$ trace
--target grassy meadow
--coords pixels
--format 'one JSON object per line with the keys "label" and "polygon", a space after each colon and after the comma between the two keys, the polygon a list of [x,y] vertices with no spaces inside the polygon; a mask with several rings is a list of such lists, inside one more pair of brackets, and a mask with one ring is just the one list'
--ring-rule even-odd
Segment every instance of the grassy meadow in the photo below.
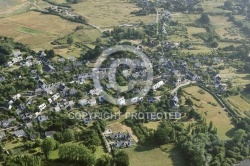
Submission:
{"label": "grassy meadow", "polygon": [[239,95],[237,96],[231,96],[225,99],[231,104],[231,106],[238,110],[243,114],[245,114],[249,116],[250,114],[250,103],[248,102]]}
{"label": "grassy meadow", "polygon": [[138,146],[130,148],[123,149],[123,151],[127,152],[129,156],[130,160],[130,166],[141,166],[139,165],[148,166],[184,166],[185,164],[183,159],[179,150],[175,149],[173,145],[164,145],[159,148],[151,147]]}
{"label": "grassy meadow", "polygon": [[158,127],[160,123],[159,121],[153,122],[150,121],[150,122],[142,124],[149,129],[154,129],[155,131]]}
{"label": "grassy meadow", "polygon": [[[228,114],[227,113],[208,92],[205,92],[205,94],[200,94],[199,92],[200,88],[196,86],[192,86],[184,89],[184,91],[188,93],[188,94],[185,94],[186,98],[190,98],[193,101],[194,105],[194,109],[203,116],[206,120],[208,124],[212,121],[214,125],[218,130],[218,135],[222,140],[230,139],[234,130],[234,127]],[[197,99],[200,99],[200,101],[195,100],[191,98],[194,97]],[[192,94],[192,96],[190,95],[189,94]]]}
{"label": "grassy meadow", "polygon": [[28,0],[0,0],[0,16],[3,15],[10,14],[22,9],[23,8],[27,7],[28,3]]}
{"label": "grassy meadow", "polygon": [[[142,21],[146,23],[155,22],[156,18],[156,16],[155,15],[143,16],[139,16],[131,15],[130,12],[140,9],[135,5],[126,1],[128,0],[94,0],[96,1],[90,0],[85,0],[81,3],[71,5],[74,10],[75,8],[75,12],[83,16],[88,19],[89,23],[99,27],[107,27],[116,26],[122,24],[136,23],[140,23]],[[84,10],[87,6],[89,10]]]}

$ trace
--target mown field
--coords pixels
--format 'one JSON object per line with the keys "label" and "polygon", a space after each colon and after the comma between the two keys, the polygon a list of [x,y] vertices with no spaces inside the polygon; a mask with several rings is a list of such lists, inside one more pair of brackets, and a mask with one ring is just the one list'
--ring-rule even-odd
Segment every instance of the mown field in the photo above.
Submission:
{"label": "mown field", "polygon": [[175,149],[173,145],[163,145],[165,146],[161,146],[161,148],[145,147],[139,146],[131,148],[124,149],[124,151],[128,153],[130,161],[130,166],[142,166],[140,165],[147,166],[184,166],[185,164],[182,156],[181,155],[179,150]]}
{"label": "mown field", "polygon": [[50,42],[60,37],[64,37],[66,33],[67,34],[71,33],[77,26],[82,25],[80,24],[71,22],[64,20],[57,16],[44,14],[37,12],[32,11],[25,13],[0,19],[0,35],[4,35],[5,36],[14,38],[15,40],[31,46],[31,48],[44,48],[42,49],[52,48],[52,46]]}
{"label": "mown field", "polygon": [[[94,0],[96,1],[90,0],[85,0],[81,3],[71,5],[75,10],[75,12],[83,16],[88,19],[89,23],[99,27],[109,27],[122,24],[136,23],[140,23],[142,21],[146,23],[155,22],[156,18],[156,16],[155,15],[143,16],[135,16],[130,14],[130,12],[137,10],[139,10],[139,8],[133,4],[132,3],[128,3],[127,0]],[[87,6],[88,10],[85,10]]]}
{"label": "mown field", "polygon": [[[209,122],[212,121],[214,125],[218,130],[218,135],[222,140],[230,139],[234,130],[234,127],[228,114],[227,113],[208,92],[205,92],[205,94],[200,94],[199,92],[200,88],[196,86],[192,86],[184,89],[184,91],[188,93],[184,95],[193,101],[194,105],[193,108],[205,118],[207,123],[211,123]],[[192,98],[192,96],[195,97],[196,99],[200,99],[200,101],[196,101],[196,100]],[[193,94],[192,95],[188,95]]]}

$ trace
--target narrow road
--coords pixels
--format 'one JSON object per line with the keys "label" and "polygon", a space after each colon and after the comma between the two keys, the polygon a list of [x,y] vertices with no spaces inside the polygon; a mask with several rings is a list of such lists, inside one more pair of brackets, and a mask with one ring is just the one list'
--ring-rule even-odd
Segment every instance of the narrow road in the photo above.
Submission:
{"label": "narrow road", "polygon": [[156,33],[158,36],[159,32],[159,26],[158,21],[159,23],[159,17],[158,8],[155,8],[156,12],[156,19],[157,29]]}
{"label": "narrow road", "polygon": [[178,92],[178,89],[184,86],[188,85],[192,83],[196,83],[196,81],[188,81],[184,83],[179,85],[174,89],[171,91],[171,94],[174,94],[177,90]]}
{"label": "narrow road", "polygon": [[37,0],[36,0],[32,3],[33,2],[28,2],[31,4],[37,8],[37,9],[42,11],[45,12],[46,12],[46,11],[37,5]]}

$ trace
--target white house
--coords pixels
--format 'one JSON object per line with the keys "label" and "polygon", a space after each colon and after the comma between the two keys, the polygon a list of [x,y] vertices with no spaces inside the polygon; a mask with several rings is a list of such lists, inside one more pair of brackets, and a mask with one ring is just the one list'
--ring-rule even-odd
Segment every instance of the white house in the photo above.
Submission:
{"label": "white house", "polygon": [[159,81],[159,82],[154,85],[153,85],[152,89],[155,90],[159,88],[160,87],[165,84],[164,81]]}
{"label": "white house", "polygon": [[126,104],[125,99],[126,98],[122,97],[117,99],[117,104],[120,105],[125,105]]}
{"label": "white house", "polygon": [[58,93],[54,94],[52,97],[53,101],[56,101],[60,96],[60,94]]}
{"label": "white house", "polygon": [[24,59],[21,57],[14,57],[13,59],[12,57],[12,62],[15,63],[22,61]]}
{"label": "white house", "polygon": [[221,83],[218,88],[219,88],[220,91],[224,91],[227,90],[227,85],[223,83]]}
{"label": "white house", "polygon": [[27,55],[26,60],[33,60],[33,56],[28,56]]}
{"label": "white house", "polygon": [[23,66],[27,66],[28,67],[32,66],[32,62],[28,61],[24,63]]}
{"label": "white house", "polygon": [[50,98],[49,97],[48,101],[51,105],[52,102],[52,99]]}
{"label": "white house", "polygon": [[88,92],[92,95],[96,95],[99,96],[103,90],[101,88],[98,88],[90,90],[90,92]]}
{"label": "white house", "polygon": [[12,61],[8,61],[10,62],[7,62],[6,66],[8,67],[13,66],[13,62]]}
{"label": "white house", "polygon": [[143,98],[141,97],[135,97],[131,99],[131,100],[132,103],[136,103],[140,101],[142,101]]}
{"label": "white house", "polygon": [[33,71],[32,69],[30,73],[33,74],[37,74],[37,70],[35,68]]}
{"label": "white house", "polygon": [[88,104],[88,101],[85,99],[82,99],[78,101],[78,105],[79,103],[82,107],[83,106]]}
{"label": "white house", "polygon": [[15,101],[21,97],[21,95],[19,94],[17,94],[15,95],[11,98]]}
{"label": "white house", "polygon": [[35,64],[40,65],[38,64],[42,64],[42,61],[36,61]]}
{"label": "white house", "polygon": [[44,103],[38,106],[38,107],[40,111],[44,110],[46,108],[46,104]]}
{"label": "white house", "polygon": [[96,105],[96,99],[94,98],[90,99],[89,98],[88,103],[91,107],[92,106]]}

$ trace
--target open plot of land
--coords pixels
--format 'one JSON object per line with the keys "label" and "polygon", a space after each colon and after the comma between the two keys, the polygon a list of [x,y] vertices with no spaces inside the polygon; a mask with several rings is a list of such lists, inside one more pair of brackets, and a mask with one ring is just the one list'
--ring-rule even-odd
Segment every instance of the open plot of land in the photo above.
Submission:
{"label": "open plot of land", "polygon": [[27,6],[30,3],[26,0],[0,0],[0,15],[13,13],[14,12],[23,8]]}
{"label": "open plot of land", "polygon": [[173,13],[172,16],[173,20],[177,21],[183,24],[185,24],[190,23],[190,20],[186,14],[180,13]]}
{"label": "open plot of land", "polygon": [[201,53],[199,54],[206,53],[211,53],[213,49],[210,48],[205,46],[206,45],[193,45],[193,49],[191,50],[185,49],[187,50],[180,50],[185,53],[197,54]]}
{"label": "open plot of land", "polygon": [[0,35],[4,35],[5,36],[14,38],[15,40],[29,45],[33,48],[44,48],[42,49],[52,48],[52,45],[49,43],[57,38],[62,37],[66,34],[69,34],[74,29],[81,24],[71,22],[64,20],[57,16],[52,15],[48,15],[37,12],[30,11],[30,12],[25,13],[5,18],[0,19]]}
{"label": "open plot of land", "polygon": [[[131,3],[129,3],[125,0],[85,0],[81,3],[71,5],[75,10],[75,12],[83,16],[88,19],[90,24],[101,27],[109,27],[122,24],[135,23],[139,23],[142,21],[146,23],[155,22],[156,17],[155,15],[141,16],[137,16],[129,14],[133,11],[138,10],[140,9],[135,5]],[[87,6],[88,10],[84,10]]]}
{"label": "open plot of land", "polygon": [[232,68],[221,70],[220,69],[219,74],[222,79],[222,81],[230,80],[233,84],[233,85],[238,86],[246,86],[244,85],[249,84],[250,78],[250,74],[242,73],[238,73],[235,68],[230,67]]}
{"label": "open plot of land", "polygon": [[155,122],[152,122],[144,123],[144,127],[145,125],[148,129],[152,129],[156,130],[160,123],[159,121]]}
{"label": "open plot of land", "polygon": [[80,56],[82,52],[83,51],[79,48],[73,47],[73,46],[71,47],[54,47],[54,49],[55,53],[60,55],[67,59],[70,57],[74,56],[75,57],[80,57]]}
{"label": "open plot of land", "polygon": [[123,150],[128,153],[130,161],[130,166],[141,166],[139,165],[148,166],[184,166],[185,164],[183,160],[183,158],[180,153],[181,152],[176,149],[175,149],[173,145],[165,145],[160,148],[154,148],[138,146],[134,148],[128,148]]}
{"label": "open plot of land", "polygon": [[193,44],[195,43],[196,44],[202,44],[204,43],[202,39],[198,38],[196,38],[192,35],[199,33],[204,33],[207,31],[203,28],[199,28],[195,27],[187,26],[187,29],[189,37],[189,41]]}
{"label": "open plot of land", "polygon": [[16,31],[28,34],[32,35],[36,35],[42,33],[42,32],[32,29],[25,27],[20,27],[16,29]]}
{"label": "open plot of land", "polygon": [[[89,43],[95,42],[96,40],[96,38],[101,37],[102,34],[96,29],[90,26],[85,25],[81,27],[83,27],[83,29],[77,30],[69,36],[72,36],[74,40],[74,42]],[[67,40],[68,36],[65,37],[58,41],[62,43],[67,43]]]}
{"label": "open plot of land", "polygon": [[103,146],[97,146],[96,149],[95,154],[97,159],[98,158],[99,158],[103,155],[107,154],[107,152],[106,154]]}
{"label": "open plot of land", "polygon": [[51,2],[59,4],[67,3],[66,0],[48,0]]}
{"label": "open plot of land", "polygon": [[225,13],[229,12],[229,11],[221,9],[222,8],[218,8],[219,6],[223,6],[225,1],[226,0],[203,0],[205,1],[201,1],[201,3],[200,3],[203,8],[205,12],[220,13]]}
{"label": "open plot of land", "polygon": [[[228,114],[227,113],[217,102],[213,97],[212,95],[211,95],[207,92],[204,93],[206,94],[200,94],[199,92],[200,88],[196,86],[190,86],[192,87],[185,88],[184,91],[188,93],[185,97],[192,99],[192,100],[194,104],[194,109],[199,113],[205,118],[206,118],[207,123],[211,123],[209,122],[212,121],[214,125],[218,130],[218,136],[222,139],[228,139],[232,136],[231,133],[234,128],[234,126],[232,124]],[[197,99],[200,99],[200,101],[197,101],[191,98],[191,96],[189,95],[188,94],[191,94]],[[209,104],[208,102],[215,104],[216,105]]]}
{"label": "open plot of land", "polygon": [[243,38],[240,33],[238,28],[237,28],[232,24],[234,23],[229,22],[227,17],[225,16],[210,16],[210,19],[211,23],[215,28],[216,33],[223,39],[243,39]]}
{"label": "open plot of land", "polygon": [[235,107],[238,111],[239,109],[242,113],[246,112],[247,113],[248,111],[250,115],[250,103],[249,103],[242,98],[240,97],[242,96],[231,96],[227,98],[227,99],[233,107]]}

